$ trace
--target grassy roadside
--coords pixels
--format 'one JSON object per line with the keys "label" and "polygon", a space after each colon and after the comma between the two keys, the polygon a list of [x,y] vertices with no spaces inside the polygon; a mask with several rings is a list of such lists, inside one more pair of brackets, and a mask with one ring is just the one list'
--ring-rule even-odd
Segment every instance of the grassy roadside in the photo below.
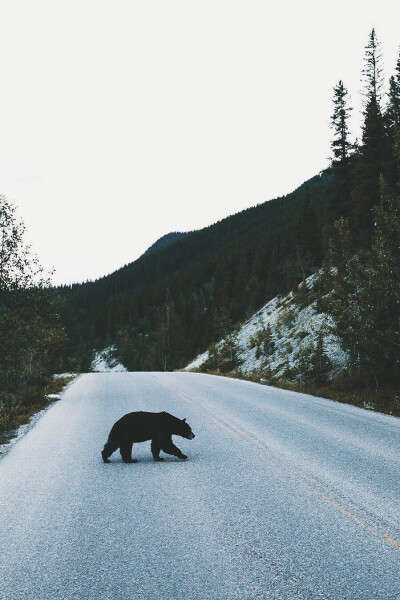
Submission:
{"label": "grassy roadside", "polygon": [[264,379],[258,374],[247,375],[237,371],[227,372],[223,373],[218,371],[203,371],[200,369],[193,369],[192,372],[204,373],[232,378],[240,379],[257,383],[270,385],[279,388],[329,399],[340,402],[398,417],[400,417],[400,391],[393,389],[384,389],[380,390],[372,389],[358,389],[351,385],[351,382],[344,380],[340,380],[327,385],[320,385],[312,383],[303,384],[288,381],[278,380],[269,381]]}
{"label": "grassy roadside", "polygon": [[355,390],[342,385],[320,386],[312,384],[296,384],[289,382],[277,382],[273,384],[281,388],[316,396],[325,398],[352,405],[369,410],[400,417],[400,394],[399,390],[390,389],[382,390],[369,389],[359,390]]}
{"label": "grassy roadside", "polygon": [[46,384],[44,388],[38,389],[34,388],[25,390],[19,399],[18,405],[16,409],[0,413],[0,444],[5,444],[16,436],[19,427],[28,423],[33,415],[47,407],[59,398],[57,397],[67,385],[78,376],[75,374],[68,374],[60,377],[54,377]]}

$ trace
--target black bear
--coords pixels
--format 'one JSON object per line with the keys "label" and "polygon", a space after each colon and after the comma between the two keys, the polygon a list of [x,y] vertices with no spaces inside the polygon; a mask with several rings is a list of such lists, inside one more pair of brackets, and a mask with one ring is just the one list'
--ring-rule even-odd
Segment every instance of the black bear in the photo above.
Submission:
{"label": "black bear", "polygon": [[147,440],[151,440],[151,451],[155,461],[165,460],[159,456],[160,450],[184,460],[188,458],[172,443],[172,435],[177,435],[192,440],[195,436],[185,419],[181,420],[174,416],[166,412],[155,413],[149,412],[139,411],[129,413],[125,415],[114,424],[110,432],[108,439],[101,454],[104,462],[108,463],[110,455],[120,447],[121,459],[127,463],[135,463],[131,456],[133,442],[142,442]]}

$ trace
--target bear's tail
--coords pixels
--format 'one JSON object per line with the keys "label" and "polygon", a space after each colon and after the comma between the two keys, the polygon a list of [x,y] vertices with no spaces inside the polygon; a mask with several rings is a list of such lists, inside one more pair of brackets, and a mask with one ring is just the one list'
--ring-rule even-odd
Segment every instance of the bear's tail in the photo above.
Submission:
{"label": "bear's tail", "polygon": [[101,454],[104,462],[111,462],[108,460],[112,453],[116,451],[119,446],[119,444],[112,435],[110,432],[110,434]]}

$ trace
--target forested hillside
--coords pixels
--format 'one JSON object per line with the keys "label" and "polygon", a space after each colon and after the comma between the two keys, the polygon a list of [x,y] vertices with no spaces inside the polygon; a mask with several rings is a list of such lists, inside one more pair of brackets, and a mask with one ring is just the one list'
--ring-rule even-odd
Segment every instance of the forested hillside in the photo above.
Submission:
{"label": "forested hillside", "polygon": [[341,80],[334,89],[332,161],[329,171],[333,177],[327,209],[330,219],[338,217],[332,228],[325,229],[329,236],[328,249],[323,244],[324,256],[321,267],[312,278],[285,297],[278,296],[268,303],[237,331],[233,332],[214,343],[187,368],[244,375],[338,399],[351,400],[363,406],[378,407],[394,414],[400,414],[398,388],[400,381],[400,162],[399,144],[400,106],[400,56],[397,63],[396,74],[390,78],[387,101],[384,110],[381,92],[381,59],[376,34],[372,31],[366,48],[364,121],[361,144],[350,144],[348,121],[351,109],[348,102],[348,93]]}
{"label": "forested hillside", "polygon": [[61,288],[61,293],[67,300],[65,317],[71,342],[72,356],[79,352],[80,368],[84,368],[90,360],[90,349],[116,342],[126,366],[131,369],[171,369],[179,367],[245,316],[253,311],[268,299],[289,288],[311,272],[313,265],[320,265],[328,239],[323,233],[324,226],[330,222],[328,205],[332,183],[331,174],[322,174],[315,177],[293,193],[234,215],[202,230],[191,233],[166,247],[148,254],[108,276],[93,282]]}
{"label": "forested hillside", "polygon": [[[66,366],[81,370],[88,369],[93,349],[115,343],[126,367],[132,370],[169,370],[181,367],[214,342],[220,339],[267,301],[279,294],[290,290],[324,264],[325,296],[333,290],[326,311],[335,317],[344,347],[351,352],[353,373],[379,383],[388,371],[392,382],[399,378],[398,348],[399,344],[399,265],[400,119],[400,55],[394,73],[390,78],[387,95],[383,93],[382,60],[376,34],[373,29],[366,44],[363,74],[364,90],[363,122],[361,140],[355,144],[351,135],[351,108],[347,89],[341,80],[334,88],[332,118],[332,158],[329,168],[286,196],[272,200],[229,217],[207,228],[188,234],[97,281],[61,288],[65,301],[64,319],[69,337],[69,345],[65,357]],[[379,291],[366,286],[372,273],[380,273]],[[384,358],[380,350],[384,339],[388,348]],[[382,360],[379,368],[373,368],[373,360]],[[368,331],[361,328],[366,321],[369,325]],[[356,316],[362,313],[365,318],[363,322]],[[382,293],[387,285],[389,294]]]}

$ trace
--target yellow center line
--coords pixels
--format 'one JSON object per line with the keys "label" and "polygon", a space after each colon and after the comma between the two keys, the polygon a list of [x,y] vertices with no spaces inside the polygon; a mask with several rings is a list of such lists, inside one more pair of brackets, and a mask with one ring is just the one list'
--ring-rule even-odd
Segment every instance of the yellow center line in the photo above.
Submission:
{"label": "yellow center line", "polygon": [[[210,415],[210,417],[218,426],[232,434],[235,434],[236,432],[228,426],[225,425],[214,417],[215,416]],[[236,436],[237,438],[237,433]]]}
{"label": "yellow center line", "polygon": [[210,413],[210,416],[214,422],[231,433],[238,434],[247,439],[255,445],[261,448],[266,452],[271,453],[271,451],[268,447],[246,433],[234,426],[218,419],[209,409],[205,409]]}
{"label": "yellow center line", "polygon": [[[290,477],[298,482],[327,503],[335,508],[363,528],[368,531],[376,537],[386,542],[393,547],[400,548],[400,543],[389,536],[381,533],[369,525],[363,520],[347,510],[334,500],[324,494],[314,487],[316,482],[311,479],[311,483],[306,481],[295,473],[289,473]],[[218,417],[208,408],[203,406],[202,408],[209,413],[212,420],[220,427],[232,434],[238,434],[248,440],[253,444],[270,454],[271,450],[266,445],[261,443],[251,436],[224,420],[223,421]],[[193,405],[195,403],[186,396],[186,394],[176,390],[179,396],[188,403]],[[286,460],[286,465],[289,466]]]}

